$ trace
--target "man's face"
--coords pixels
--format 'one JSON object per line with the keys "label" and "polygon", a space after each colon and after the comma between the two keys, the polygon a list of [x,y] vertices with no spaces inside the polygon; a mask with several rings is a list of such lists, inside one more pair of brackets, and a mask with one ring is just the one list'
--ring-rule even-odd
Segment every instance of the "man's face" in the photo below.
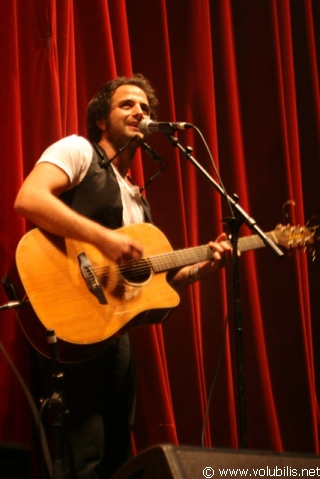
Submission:
{"label": "man's face", "polygon": [[105,138],[117,148],[121,148],[126,143],[134,136],[138,135],[143,138],[143,134],[139,130],[139,124],[142,119],[146,118],[150,118],[150,109],[146,94],[142,89],[134,85],[123,85],[118,87],[112,98],[110,113],[106,122],[106,129],[104,133]]}

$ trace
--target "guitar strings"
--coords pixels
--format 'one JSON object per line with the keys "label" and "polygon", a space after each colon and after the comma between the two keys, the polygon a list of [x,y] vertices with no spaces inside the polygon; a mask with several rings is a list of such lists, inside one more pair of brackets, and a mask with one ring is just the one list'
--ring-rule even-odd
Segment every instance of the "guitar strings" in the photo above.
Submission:
{"label": "guitar strings", "polygon": [[[132,260],[125,264],[118,266],[124,269],[126,268],[131,269],[134,267],[136,271],[142,272],[147,271],[151,268],[156,271],[160,268],[167,270],[172,268],[176,268],[208,259],[211,259],[214,252],[214,250],[207,245],[203,245],[186,249],[177,250],[152,256],[148,258],[142,258],[141,260],[137,261]],[[106,268],[106,265],[94,266],[94,271],[99,271]],[[174,256],[173,260],[169,259]],[[166,268],[162,268],[165,264]]]}
{"label": "guitar strings", "polygon": [[[91,266],[92,272],[102,279],[103,279],[110,274],[109,286],[111,286],[119,281],[115,279],[111,280],[115,273],[117,278],[121,275],[127,280],[126,275],[130,277],[130,282],[134,282],[134,276],[139,277],[141,283],[141,277],[148,279],[152,273],[166,271],[199,261],[204,260],[203,255],[206,250],[208,255],[206,259],[210,259],[210,253],[212,258],[213,251],[206,245],[203,246],[201,246],[173,251],[163,254],[155,255],[149,258],[150,259],[143,258],[139,261],[130,261],[122,265],[118,265],[114,264],[108,265]],[[256,245],[261,246],[261,239],[256,235],[249,236],[240,238],[240,250],[244,251],[248,248],[252,249]],[[174,253],[175,260],[170,263],[170,256]],[[266,234],[268,235],[272,235],[273,231]],[[180,262],[176,260],[178,256]],[[198,257],[194,256],[198,253]]]}

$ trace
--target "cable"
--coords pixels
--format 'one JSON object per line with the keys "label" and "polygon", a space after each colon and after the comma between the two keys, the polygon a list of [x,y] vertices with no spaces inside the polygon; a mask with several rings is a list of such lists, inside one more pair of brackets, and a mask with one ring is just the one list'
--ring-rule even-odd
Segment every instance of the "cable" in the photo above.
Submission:
{"label": "cable", "polygon": [[231,216],[234,217],[233,209],[232,208],[228,195],[221,178],[210,150],[208,145],[202,133],[199,128],[194,125],[192,125],[192,127],[199,135],[206,149],[210,159],[216,175],[218,179],[222,189],[223,189],[224,195],[227,200],[228,205],[231,213]]}
{"label": "cable", "polygon": [[43,425],[40,419],[38,410],[32,397],[32,396],[23,379],[15,366],[9,356],[1,342],[0,343],[0,348],[3,354],[17,379],[20,384],[28,402],[32,412],[39,434],[44,457],[44,458],[50,478],[52,478],[52,466],[51,457],[47,440]]}
{"label": "cable", "polygon": [[[226,339],[227,327],[229,323],[229,314],[228,312],[224,322],[224,326],[222,342],[221,349],[216,369],[208,397],[207,405],[206,410],[204,416],[202,431],[201,438],[201,444],[203,448],[205,448],[204,439],[205,429],[209,414],[210,407],[212,399],[213,393],[221,366],[225,350],[226,343]],[[233,300],[233,288],[232,288],[229,300],[228,305],[227,311],[230,311],[230,306]]]}

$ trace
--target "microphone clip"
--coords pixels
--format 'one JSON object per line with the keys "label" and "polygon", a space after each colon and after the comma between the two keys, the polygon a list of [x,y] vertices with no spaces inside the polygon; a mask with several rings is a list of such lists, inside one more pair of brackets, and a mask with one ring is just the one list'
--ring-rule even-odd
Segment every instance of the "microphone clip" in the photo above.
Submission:
{"label": "microphone clip", "polygon": [[168,164],[155,150],[151,148],[149,144],[144,141],[142,141],[140,146],[155,162],[161,165],[160,168],[157,173],[150,178],[145,184],[144,186],[140,188],[140,193],[144,190],[167,168]]}

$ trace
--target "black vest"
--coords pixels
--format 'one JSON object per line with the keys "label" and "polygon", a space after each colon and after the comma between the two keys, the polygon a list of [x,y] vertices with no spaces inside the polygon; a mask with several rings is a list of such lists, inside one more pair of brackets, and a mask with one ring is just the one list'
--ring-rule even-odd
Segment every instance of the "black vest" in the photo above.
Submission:
{"label": "black vest", "polygon": [[[62,194],[60,198],[73,209],[79,213],[103,225],[112,229],[117,229],[122,227],[122,217],[123,209],[120,188],[114,172],[111,165],[107,166],[107,160],[98,155],[93,147],[93,154],[90,166],[83,180],[74,188]],[[151,214],[149,206],[144,197],[142,197],[142,205],[144,210],[145,222],[151,222]]]}

